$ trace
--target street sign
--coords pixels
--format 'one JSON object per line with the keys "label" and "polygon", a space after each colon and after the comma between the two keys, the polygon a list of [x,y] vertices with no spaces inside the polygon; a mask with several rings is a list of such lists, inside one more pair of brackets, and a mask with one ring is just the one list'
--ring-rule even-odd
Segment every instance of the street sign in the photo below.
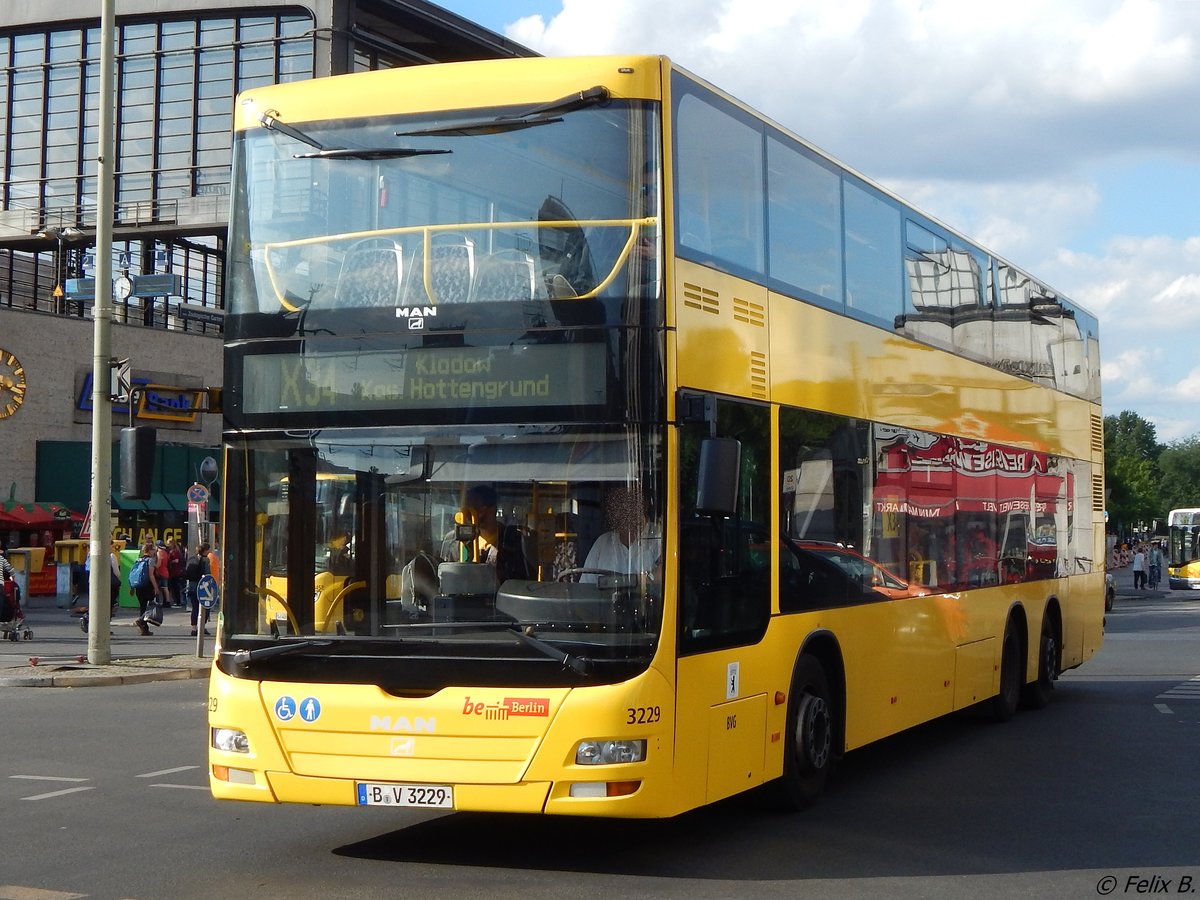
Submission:
{"label": "street sign", "polygon": [[180,296],[182,292],[182,276],[172,273],[155,273],[130,276],[133,284],[132,296],[136,297],[147,298],[162,296]]}
{"label": "street sign", "polygon": [[189,502],[199,504],[206,503],[210,497],[210,490],[202,484],[194,483],[187,489],[187,498]]}
{"label": "street sign", "polygon": [[222,326],[224,322],[224,312],[201,304],[179,303],[177,307],[179,315],[186,319],[201,323]]}
{"label": "street sign", "polygon": [[208,609],[212,609],[218,604],[220,591],[217,580],[211,575],[204,575],[199,580],[197,584],[196,595],[198,600],[203,608]]}
{"label": "street sign", "polygon": [[111,375],[110,398],[113,402],[125,404],[129,402],[132,389],[132,371],[130,358],[112,359],[110,371]]}
{"label": "street sign", "polygon": [[66,298],[72,300],[94,300],[95,296],[95,278],[66,279]]}

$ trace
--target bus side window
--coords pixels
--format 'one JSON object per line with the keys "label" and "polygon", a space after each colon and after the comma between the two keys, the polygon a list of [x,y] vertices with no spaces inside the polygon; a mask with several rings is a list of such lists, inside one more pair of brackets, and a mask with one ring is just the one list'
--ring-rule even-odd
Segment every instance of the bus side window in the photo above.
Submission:
{"label": "bus side window", "polygon": [[[768,491],[770,422],[768,410],[762,406],[719,399],[708,404],[716,418],[716,436],[738,436],[740,451],[728,464],[737,466],[736,496],[716,498],[706,496],[715,485],[700,477],[701,445],[710,432],[709,423],[692,421],[681,427],[680,529],[681,597],[680,652],[692,653],[752,643],[763,635],[770,615],[770,573],[767,528],[771,510]],[[697,497],[702,480],[705,484],[706,498]],[[697,509],[698,501],[714,508]]]}

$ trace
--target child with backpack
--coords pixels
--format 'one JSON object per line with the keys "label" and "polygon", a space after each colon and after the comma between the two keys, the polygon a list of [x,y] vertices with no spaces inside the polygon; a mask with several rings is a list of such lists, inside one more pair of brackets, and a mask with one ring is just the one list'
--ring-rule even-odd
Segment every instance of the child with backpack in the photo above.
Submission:
{"label": "child with backpack", "polygon": [[138,600],[139,614],[134,623],[139,629],[142,636],[149,636],[151,632],[146,618],[148,609],[152,621],[157,625],[162,625],[162,607],[158,604],[159,588],[156,571],[157,565],[157,549],[153,541],[146,541],[141,550],[141,555],[130,570],[128,584]]}

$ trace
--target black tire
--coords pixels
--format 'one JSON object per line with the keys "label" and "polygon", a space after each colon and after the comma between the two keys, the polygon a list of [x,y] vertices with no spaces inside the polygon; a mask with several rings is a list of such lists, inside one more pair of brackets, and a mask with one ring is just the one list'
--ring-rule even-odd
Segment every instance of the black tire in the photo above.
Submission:
{"label": "black tire", "polygon": [[784,774],[780,780],[778,793],[784,807],[796,810],[807,808],[823,790],[833,763],[836,718],[824,668],[816,658],[803,653],[797,662],[789,699],[785,747]]}
{"label": "black tire", "polygon": [[992,720],[999,723],[1011,720],[1017,711],[1021,696],[1023,666],[1020,641],[1010,621],[1006,628],[1003,639],[1001,654],[999,693],[989,701],[988,712]]}
{"label": "black tire", "polygon": [[1043,623],[1038,652],[1038,673],[1035,681],[1024,686],[1022,690],[1022,699],[1024,707],[1032,709],[1043,709],[1050,703],[1055,687],[1054,683],[1059,673],[1059,646],[1057,631],[1052,622],[1047,619]]}
{"label": "black tire", "polygon": [[1115,590],[1111,587],[1106,587],[1105,598],[1105,612],[1112,611],[1115,604]]}

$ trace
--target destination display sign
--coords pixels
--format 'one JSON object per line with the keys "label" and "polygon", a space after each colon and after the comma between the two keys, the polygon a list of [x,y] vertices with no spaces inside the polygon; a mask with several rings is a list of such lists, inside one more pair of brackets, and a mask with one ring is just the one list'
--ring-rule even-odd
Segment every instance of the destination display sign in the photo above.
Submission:
{"label": "destination display sign", "polygon": [[594,406],[606,401],[605,345],[599,343],[476,348],[462,347],[404,349],[392,351],[340,351],[246,356],[243,361],[243,413],[255,414],[382,409],[448,409],[483,405],[514,406]]}

